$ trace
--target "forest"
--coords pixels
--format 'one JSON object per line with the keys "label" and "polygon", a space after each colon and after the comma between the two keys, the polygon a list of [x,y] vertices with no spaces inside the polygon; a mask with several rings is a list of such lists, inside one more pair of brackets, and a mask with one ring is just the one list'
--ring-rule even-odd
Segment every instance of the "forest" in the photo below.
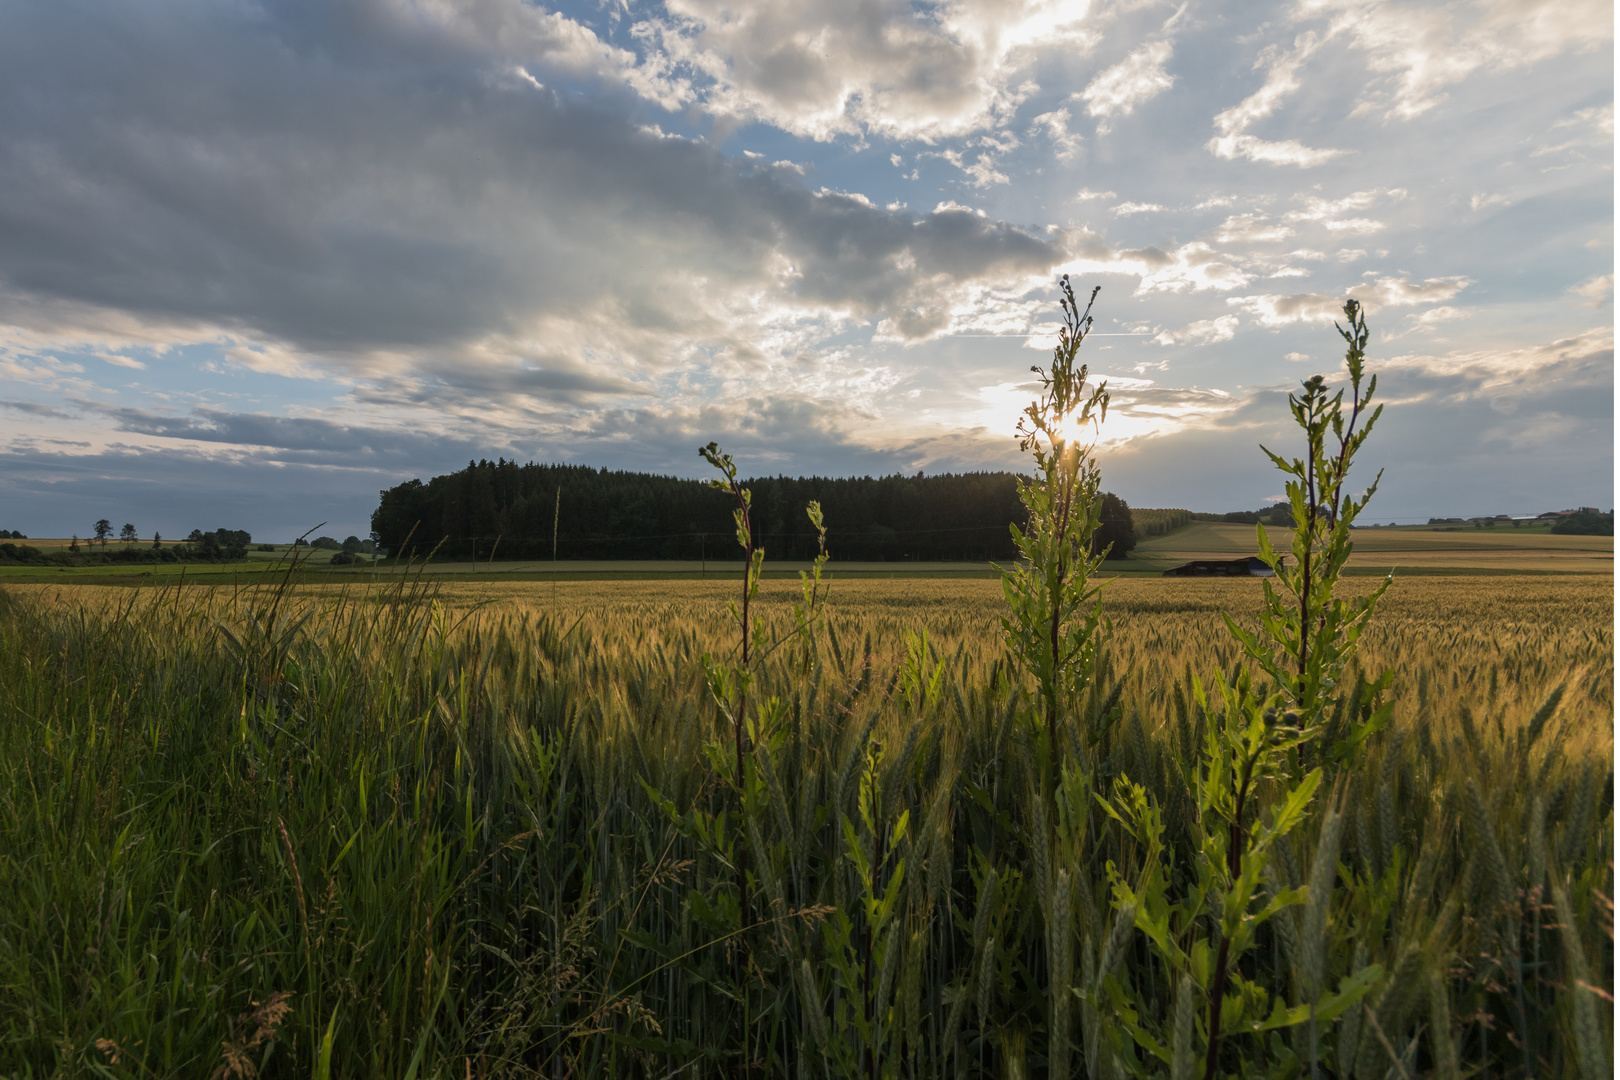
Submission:
{"label": "forest", "polygon": [[[698,559],[734,553],[733,500],[703,481],[577,465],[525,464],[502,459],[471,461],[465,469],[426,481],[413,480],[383,491],[371,522],[377,546],[400,556],[435,553],[442,558],[553,558],[570,559]],[[1011,559],[1017,553],[1009,528],[1028,521],[1013,472],[838,478],[761,477],[743,482],[752,492],[754,530],[773,558],[808,559],[815,556],[817,539],[803,512],[808,502],[819,501],[825,515],[828,548],[839,560],[864,561]],[[1103,493],[1094,548],[1120,558],[1136,544],[1130,506],[1116,494]]]}

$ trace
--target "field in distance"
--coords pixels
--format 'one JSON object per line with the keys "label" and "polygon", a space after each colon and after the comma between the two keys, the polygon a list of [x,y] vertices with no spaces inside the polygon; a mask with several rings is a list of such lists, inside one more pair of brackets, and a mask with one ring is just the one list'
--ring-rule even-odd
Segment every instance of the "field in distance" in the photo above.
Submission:
{"label": "field in distance", "polygon": [[[1613,537],[1552,535],[1544,529],[1503,527],[1485,529],[1446,526],[1358,529],[1348,570],[1351,576],[1458,574],[1613,573]],[[741,574],[741,560],[606,560],[442,561],[412,567],[448,579],[506,578],[516,581],[581,580],[710,579],[721,581]],[[144,584],[185,576],[188,581],[227,584],[285,568],[292,546],[278,543],[269,552],[251,548],[246,562],[60,567],[0,566],[0,581],[82,581],[112,584]],[[1230,559],[1257,553],[1255,526],[1197,521],[1160,537],[1141,540],[1129,558],[1108,560],[1103,569],[1108,576],[1156,576],[1169,567],[1194,559]],[[916,577],[996,579],[997,573],[988,562],[840,562],[835,548],[826,571],[831,577]],[[398,574],[406,569],[362,556],[355,564],[330,568],[331,550],[299,549],[299,564],[322,576],[363,577]],[[770,559],[767,547],[766,576],[794,578],[808,563]],[[1267,527],[1272,546],[1286,553],[1292,530]],[[22,540],[40,548],[67,547],[67,539]]]}
{"label": "field in distance", "polygon": [[[1350,572],[1360,574],[1458,572],[1611,573],[1613,560],[1613,537],[1602,536],[1552,535],[1543,530],[1515,529],[1507,526],[1485,529],[1446,527],[1359,529],[1353,533],[1354,550],[1349,563]],[[1160,570],[1189,560],[1234,558],[1257,553],[1255,525],[1195,522],[1167,535],[1140,541],[1129,562]],[[1275,549],[1286,553],[1293,530],[1268,526],[1267,535]]]}

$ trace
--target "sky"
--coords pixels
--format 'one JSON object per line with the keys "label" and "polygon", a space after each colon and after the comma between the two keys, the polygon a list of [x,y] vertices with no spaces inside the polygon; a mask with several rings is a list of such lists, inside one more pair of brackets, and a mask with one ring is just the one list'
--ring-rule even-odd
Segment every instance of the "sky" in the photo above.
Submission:
{"label": "sky", "polygon": [[38,537],[86,534],[100,517],[169,536],[224,526],[283,541],[308,529],[365,536],[378,490],[497,457],[703,476],[697,447],[716,439],[749,475],[853,475],[1027,468],[1013,430],[1054,342],[1060,274],[1084,297],[1100,285],[1083,359],[1112,396],[1096,449],[1106,487],[1136,506],[1219,511],[1258,507],[1283,491],[1260,446],[1295,452],[1286,394],[1317,372],[1342,383],[1344,346],[1332,325],[1347,296],[1365,305],[1383,415],[1362,453],[1358,484],[1385,470],[1368,518],[1397,521],[1613,505],[1613,4],[1583,1],[1088,3],[1083,0],[595,0],[559,5],[518,0],[59,0],[0,3],[0,526]]}

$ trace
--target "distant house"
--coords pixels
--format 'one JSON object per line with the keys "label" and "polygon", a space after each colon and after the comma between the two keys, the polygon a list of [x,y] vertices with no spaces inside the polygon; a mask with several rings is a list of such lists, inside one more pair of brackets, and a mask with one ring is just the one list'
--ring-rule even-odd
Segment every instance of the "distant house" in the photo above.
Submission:
{"label": "distant house", "polygon": [[1273,577],[1274,573],[1271,567],[1257,555],[1230,560],[1195,560],[1164,570],[1162,576],[1195,577]]}

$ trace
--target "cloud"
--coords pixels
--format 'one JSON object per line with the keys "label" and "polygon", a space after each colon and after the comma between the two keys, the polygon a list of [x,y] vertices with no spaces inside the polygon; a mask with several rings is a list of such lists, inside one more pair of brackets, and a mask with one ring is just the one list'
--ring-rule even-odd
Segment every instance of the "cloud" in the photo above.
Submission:
{"label": "cloud", "polygon": [[1442,355],[1406,354],[1383,362],[1382,367],[1402,369],[1432,378],[1452,378],[1464,380],[1474,393],[1514,389],[1528,396],[1545,390],[1554,382],[1575,380],[1585,384],[1612,381],[1614,337],[1611,327],[1599,327],[1553,341],[1508,348],[1464,349]]}
{"label": "cloud", "polygon": [[1385,277],[1353,287],[1341,295],[1332,296],[1313,293],[1286,295],[1259,295],[1228,298],[1227,302],[1251,314],[1260,325],[1273,328],[1301,322],[1324,322],[1342,318],[1345,297],[1357,299],[1369,314],[1386,307],[1413,306],[1450,300],[1469,284],[1469,279],[1460,277],[1431,278],[1417,284],[1402,278]]}
{"label": "cloud", "polygon": [[1111,213],[1120,216],[1125,216],[1146,213],[1156,213],[1165,211],[1165,207],[1156,203],[1125,202],[1111,208]]}
{"label": "cloud", "polygon": [[1407,321],[1417,328],[1426,329],[1444,323],[1468,318],[1475,314],[1474,310],[1443,305],[1426,311],[1407,316]]}
{"label": "cloud", "polygon": [[1126,59],[1098,74],[1085,89],[1074,95],[1075,99],[1086,102],[1088,115],[1099,119],[1098,134],[1106,134],[1113,117],[1130,115],[1136,107],[1170,88],[1175,79],[1164,70],[1173,49],[1168,41],[1161,40],[1147,44],[1128,55]]}
{"label": "cloud", "polygon": [[961,169],[976,188],[984,188],[998,184],[1010,184],[1010,178],[997,168],[997,155],[992,152],[982,152],[969,164],[962,153],[954,149],[947,149],[928,156],[938,157]]}
{"label": "cloud", "polygon": [[1153,343],[1163,345],[1180,345],[1187,344],[1202,345],[1231,340],[1235,336],[1240,321],[1237,315],[1224,315],[1213,319],[1196,321],[1178,331],[1163,331],[1153,338]]}
{"label": "cloud", "polygon": [[1098,191],[1082,188],[1073,197],[1079,201],[1091,201],[1101,199],[1110,199],[1118,197],[1113,190],[1103,191]]}
{"label": "cloud", "polygon": [[[1300,88],[1298,73],[1302,65],[1322,44],[1315,34],[1307,33],[1298,38],[1294,53],[1273,59],[1265,83],[1254,93],[1240,103],[1219,113],[1213,121],[1218,134],[1206,144],[1206,149],[1214,155],[1228,160],[1242,158],[1265,164],[1290,165],[1305,168],[1321,165],[1349,152],[1341,149],[1312,149],[1295,140],[1268,141],[1249,133],[1248,129],[1271,116],[1287,97]],[[1264,54],[1257,67],[1264,66],[1268,59]]]}
{"label": "cloud", "polygon": [[1217,243],[1234,244],[1272,243],[1286,239],[1294,234],[1294,230],[1286,225],[1271,221],[1264,214],[1246,213],[1228,217],[1210,237]]}
{"label": "cloud", "polygon": [[0,399],[0,408],[8,409],[29,416],[42,417],[56,419],[72,419],[72,415],[61,410],[35,402]]}
{"label": "cloud", "polygon": [[[305,8],[168,7],[155,14],[115,4],[85,23],[57,8],[34,9],[0,43],[0,184],[0,324],[35,350],[82,348],[137,364],[182,342],[212,342],[252,371],[350,380],[378,401],[509,395],[518,410],[664,392],[659,381],[793,351],[846,326],[887,321],[903,335],[917,334],[967,286],[1041,278],[1062,256],[1053,238],[970,214],[877,206],[859,194],[810,189],[800,165],[722,152],[702,140],[672,136],[642,121],[625,95],[566,93],[557,81],[623,76],[630,61],[577,25],[527,6],[489,0],[465,9],[380,2],[349,18],[312,19]],[[965,165],[981,183],[1001,182],[993,162],[1017,141],[1005,132]],[[1018,33],[979,24],[1004,62]],[[932,41],[945,31],[922,23],[912,29]],[[790,17],[784,4],[754,22]],[[531,79],[509,77],[520,60]]]}
{"label": "cloud", "polygon": [[1090,39],[1083,26],[1090,5],[1082,0],[964,0],[920,9],[901,0],[753,0],[743,6],[724,0],[669,0],[663,14],[638,20],[632,28],[655,97],[678,85],[695,107],[732,123],[765,122],[797,136],[818,140],[866,134],[932,141],[996,127],[1008,119],[1032,91],[1022,72],[1035,55],[1046,50],[1082,50]]}
{"label": "cloud", "polygon": [[1246,286],[1256,276],[1230,260],[1228,256],[1202,241],[1193,241],[1168,252],[1156,247],[1133,249],[1115,249],[1094,232],[1082,229],[1065,234],[1065,244],[1068,254],[1059,270],[1072,274],[1115,273],[1138,277],[1137,294],[1194,292],[1210,290],[1226,291]]}
{"label": "cloud", "polygon": [[1075,157],[1083,140],[1079,134],[1070,132],[1068,126],[1071,116],[1069,109],[1062,108],[1037,115],[1031,122],[1028,133],[1032,137],[1043,133],[1052,143],[1056,158],[1060,161],[1068,161]]}
{"label": "cloud", "polygon": [[421,456],[430,449],[440,455],[452,452],[474,454],[480,452],[476,442],[439,433],[348,425],[317,417],[292,417],[232,412],[210,407],[197,408],[187,415],[165,415],[142,409],[82,402],[83,406],[109,418],[118,431],[167,439],[295,452],[293,456],[327,461],[340,457],[352,466],[360,459]]}
{"label": "cloud", "polygon": [[1447,90],[1481,71],[1504,72],[1518,70],[1566,53],[1602,50],[1612,40],[1613,6],[1598,0],[1490,0],[1469,4],[1438,6],[1403,3],[1368,3],[1363,0],[1313,0],[1299,10],[1302,17],[1332,16],[1332,33],[1346,36],[1366,54],[1368,67],[1382,77],[1365,91],[1357,111],[1404,121],[1420,116],[1445,100]]}
{"label": "cloud", "polygon": [[1600,307],[1612,302],[1615,276],[1611,274],[1595,276],[1573,287],[1570,292],[1582,299],[1583,306]]}
{"label": "cloud", "polygon": [[1552,133],[1562,141],[1545,143],[1530,153],[1533,160],[1563,153],[1578,158],[1603,159],[1597,154],[1586,154],[1585,151],[1598,151],[1603,158],[1612,157],[1614,130],[1614,108],[1611,102],[1605,105],[1577,110],[1573,115],[1553,125]]}

